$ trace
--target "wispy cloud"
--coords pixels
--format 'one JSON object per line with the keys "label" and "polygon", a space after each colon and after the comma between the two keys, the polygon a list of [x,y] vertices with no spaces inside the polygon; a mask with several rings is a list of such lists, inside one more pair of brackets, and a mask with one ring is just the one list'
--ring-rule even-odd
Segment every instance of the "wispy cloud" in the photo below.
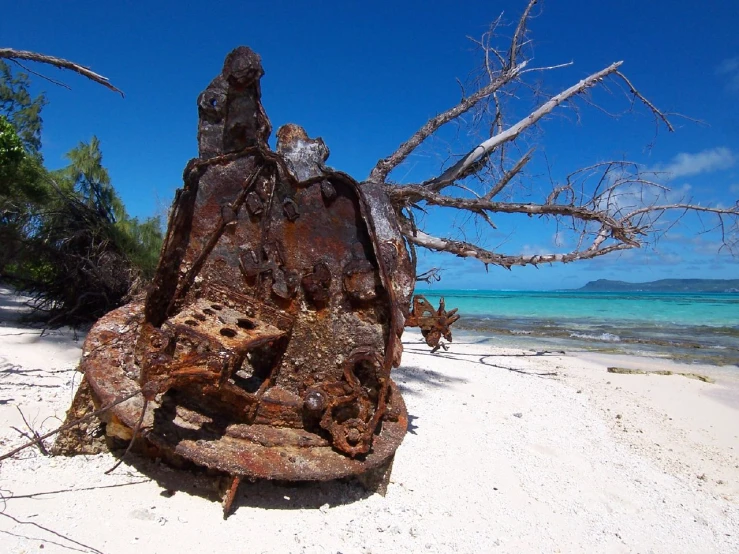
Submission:
{"label": "wispy cloud", "polygon": [[685,183],[678,188],[673,189],[665,193],[665,197],[668,202],[673,203],[680,203],[689,200],[692,187],[689,183]]}
{"label": "wispy cloud", "polygon": [[[622,270],[626,267],[630,267],[638,259],[643,258],[643,252],[638,252],[638,256],[636,250],[625,250],[627,251],[618,252],[605,256],[583,261],[579,267],[580,271],[591,272],[599,272],[607,270],[616,269]],[[618,272],[611,277],[619,279]]]}
{"label": "wispy cloud", "polygon": [[678,153],[669,163],[652,168],[655,171],[664,172],[669,174],[671,178],[677,178],[696,175],[730,168],[736,163],[737,157],[729,148],[723,147],[708,149],[695,153]]}
{"label": "wispy cloud", "polygon": [[729,187],[730,192],[734,193],[735,194],[739,194],[739,183],[735,183]]}
{"label": "wispy cloud", "polygon": [[552,244],[557,247],[561,247],[564,246],[567,240],[567,234],[562,231],[558,231],[552,235]]}
{"label": "wispy cloud", "polygon": [[739,55],[737,57],[726,59],[721,62],[716,69],[716,74],[723,77],[728,80],[726,86],[729,91],[735,92],[739,92]]}
{"label": "wispy cloud", "polygon": [[683,263],[685,259],[680,254],[673,252],[669,252],[665,253],[658,253],[657,256],[656,263],[670,266],[679,265]]}

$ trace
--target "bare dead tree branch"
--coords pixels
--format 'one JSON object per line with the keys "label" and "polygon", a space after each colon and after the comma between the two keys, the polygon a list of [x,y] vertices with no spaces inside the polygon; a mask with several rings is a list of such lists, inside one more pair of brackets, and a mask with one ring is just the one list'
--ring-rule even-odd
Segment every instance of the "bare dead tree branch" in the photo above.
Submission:
{"label": "bare dead tree branch", "polygon": [[26,66],[15,59],[10,59],[10,61],[14,63],[22,69],[33,75],[37,76],[55,85],[59,86],[68,90],[71,90],[71,87],[60,81],[58,81],[35,71]]}
{"label": "bare dead tree branch", "polygon": [[502,177],[497,184],[490,188],[483,198],[485,200],[489,200],[493,198],[507,186],[511,181],[523,168],[531,159],[534,149],[532,148],[509,170]]}
{"label": "bare dead tree branch", "polygon": [[518,213],[530,215],[561,215],[574,216],[585,221],[598,221],[607,222],[615,226],[616,222],[606,212],[581,206],[550,204],[532,204],[501,202],[495,202],[483,199],[472,199],[447,196],[427,190],[420,185],[390,189],[388,193],[393,201],[398,201],[405,198],[411,198],[415,201],[424,200],[427,204],[464,210],[473,211],[481,210],[496,213]]}
{"label": "bare dead tree branch", "polygon": [[[574,107],[577,98],[611,116],[613,111],[601,108],[590,94],[598,88],[610,93],[608,81],[616,81],[631,100],[631,108],[639,103],[670,131],[675,131],[666,114],[647,98],[621,70],[623,62],[618,61],[588,75],[573,85],[555,94],[547,94],[538,82],[532,83],[526,79],[535,71],[544,72],[568,66],[573,62],[532,67],[524,49],[529,43],[527,29],[536,0],[529,0],[506,46],[500,46],[499,29],[503,26],[502,17],[497,18],[480,40],[472,40],[481,49],[482,66],[462,88],[467,94],[456,106],[430,119],[391,155],[379,161],[368,180],[383,183],[401,221],[401,229],[416,259],[415,246],[478,259],[484,263],[507,267],[558,262],[567,263],[652,244],[686,214],[709,214],[718,220],[715,226],[706,228],[720,233],[723,247],[739,243],[739,204],[727,207],[703,205],[684,198],[678,200],[662,182],[666,176],[625,160],[602,161],[571,171],[560,183],[550,174],[544,191],[537,185],[524,186],[524,171],[531,163],[537,146],[521,147],[546,120],[563,106]],[[557,246],[564,246],[558,237],[565,233],[568,246],[565,252],[504,254],[484,247],[484,236],[477,225],[480,220],[495,229],[500,214],[523,215],[554,223]],[[444,125],[453,121],[469,135],[479,135],[463,155],[449,153],[448,159],[457,160],[435,177],[420,183],[398,184],[388,182],[389,174],[423,143]],[[462,223],[449,226],[456,239],[429,234],[421,230],[412,215],[417,209],[426,212],[432,209],[457,211],[470,217],[454,218]],[[537,106],[526,116],[506,126],[504,98],[508,103],[522,100],[521,91],[531,96]],[[475,223],[477,234],[471,241],[468,224]],[[524,154],[518,159],[511,157],[514,145]],[[507,201],[496,201],[505,190]],[[471,109],[473,117],[464,116]]]}
{"label": "bare dead tree branch", "polygon": [[504,131],[491,137],[477,146],[436,179],[431,180],[426,186],[435,191],[441,190],[446,184],[455,180],[482,157],[492,152],[501,145],[515,139],[525,130],[534,125],[560,105],[574,96],[597,84],[605,77],[616,72],[617,68],[621,66],[623,62],[615,62],[609,66],[591,75],[552,98],[526,117]]}
{"label": "bare dead tree branch", "polygon": [[674,128],[667,117],[659,110],[645,97],[636,89],[630,81],[623,73],[616,71],[615,73],[620,79],[624,81],[629,88],[631,93],[647,106],[655,115],[661,119],[670,132],[674,132]]}
{"label": "bare dead tree branch", "polygon": [[[61,69],[65,69],[73,71],[119,94],[124,98],[124,93],[110,83],[109,79],[90,70],[89,68],[65,59],[29,51],[17,50],[10,48],[0,48],[0,59],[21,60],[25,60],[48,64]],[[44,78],[56,84],[69,88],[65,85],[47,77]]]}
{"label": "bare dead tree branch", "polygon": [[437,282],[441,280],[440,269],[438,268],[432,268],[420,274],[415,276],[416,281],[423,281],[427,283]]}
{"label": "bare dead tree branch", "polygon": [[27,433],[14,428],[20,434],[26,438],[33,441],[37,446],[39,450],[43,455],[48,456],[50,455],[37,430],[33,428],[25,416],[20,407],[16,406],[16,408],[20,415],[26,427],[30,433],[30,435]]}
{"label": "bare dead tree branch", "polygon": [[[489,71],[490,82],[448,110],[433,117],[396,150],[392,155],[379,161],[370,173],[369,180],[375,182],[385,182],[392,170],[403,162],[412,152],[441,127],[465,114],[483,100],[489,97],[495,92],[518,78],[521,72],[528,64],[527,60],[516,62],[520,54],[521,48],[520,38],[523,33],[531,8],[536,4],[536,0],[531,0],[527,8],[519,21],[514,41],[511,45],[508,57],[508,62],[498,71]],[[486,53],[495,52],[498,58],[502,59],[501,55],[494,49],[484,46]],[[497,23],[491,28],[494,30]]]}
{"label": "bare dead tree branch", "polygon": [[526,25],[530,17],[532,8],[537,4],[537,0],[530,0],[519,20],[518,24],[512,39],[508,54],[508,67],[513,67],[516,63],[520,49],[520,44],[526,32]]}
{"label": "bare dead tree branch", "polygon": [[702,212],[716,215],[733,216],[739,215],[739,201],[736,206],[729,208],[723,208],[706,206],[702,206],[698,204],[682,203],[677,203],[671,204],[646,206],[635,210],[627,214],[626,218],[632,218],[641,214],[670,211],[671,210],[686,210],[692,212]]}
{"label": "bare dead tree branch", "polygon": [[479,102],[503,86],[516,78],[526,64],[521,64],[502,73],[498,79],[465,99],[454,107],[432,118],[390,156],[378,162],[370,174],[369,181],[384,182],[391,171],[401,163],[419,146],[430,136],[445,124],[457,118],[471,109]]}
{"label": "bare dead tree branch", "polygon": [[614,244],[601,248],[602,241],[593,241],[593,245],[586,250],[564,254],[555,253],[524,255],[508,255],[496,253],[472,243],[441,238],[430,235],[418,230],[413,235],[405,222],[401,222],[401,229],[406,236],[408,240],[419,246],[437,251],[447,252],[460,257],[467,257],[477,259],[485,264],[498,265],[509,269],[514,266],[536,265],[557,262],[567,263],[579,260],[595,258],[612,252],[638,247],[624,243]]}
{"label": "bare dead tree branch", "polygon": [[[648,179],[638,172],[609,177],[615,171],[635,164],[629,162],[610,161],[580,169],[569,175],[566,184],[553,189],[545,201],[537,203],[496,202],[484,198],[461,198],[433,192],[421,185],[413,185],[402,187],[388,187],[388,194],[395,204],[411,204],[422,201],[426,205],[453,209],[486,216],[489,222],[489,214],[522,214],[530,216],[550,217],[560,221],[571,220],[571,228],[580,234],[577,244],[569,253],[522,255],[498,254],[473,243],[428,235],[414,227],[402,226],[402,231],[411,243],[435,250],[450,252],[459,256],[477,258],[485,263],[511,267],[515,265],[536,265],[541,263],[568,262],[600,256],[614,251],[641,247],[646,239],[655,234],[658,221],[668,212],[678,212],[678,218],[686,212],[709,213],[719,218],[719,227],[724,230],[724,218],[739,219],[739,204],[729,207],[703,206],[686,202],[660,202],[666,187]],[[598,193],[588,197],[575,192],[574,179],[584,174],[591,174],[598,169],[603,169],[604,176],[599,177]],[[567,191],[571,203],[558,203],[558,196]],[[611,184],[601,189],[603,181],[611,179]],[[598,224],[597,231],[587,225]],[[667,230],[674,225],[674,221],[667,224]],[[725,230],[723,236],[728,246]],[[573,201],[577,195],[579,202]]]}

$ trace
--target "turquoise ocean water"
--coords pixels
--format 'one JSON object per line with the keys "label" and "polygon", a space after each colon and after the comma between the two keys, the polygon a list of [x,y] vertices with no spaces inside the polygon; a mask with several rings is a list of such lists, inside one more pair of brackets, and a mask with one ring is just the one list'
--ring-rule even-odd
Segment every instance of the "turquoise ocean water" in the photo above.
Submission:
{"label": "turquoise ocean water", "polygon": [[535,349],[591,350],[665,356],[689,363],[707,363],[725,365],[739,365],[739,294],[623,293],[560,291],[533,292],[515,291],[443,290],[418,290],[436,306],[441,296],[445,298],[447,309],[458,308],[462,317],[455,325],[457,338],[468,339],[473,337],[499,345],[511,344]]}

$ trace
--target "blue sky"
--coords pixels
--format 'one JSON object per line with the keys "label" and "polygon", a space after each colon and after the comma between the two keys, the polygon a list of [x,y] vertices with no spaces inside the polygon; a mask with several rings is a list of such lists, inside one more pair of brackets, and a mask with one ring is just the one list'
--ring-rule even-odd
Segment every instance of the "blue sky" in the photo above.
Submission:
{"label": "blue sky", "polygon": [[[363,180],[379,158],[389,154],[431,116],[456,104],[460,94],[456,79],[464,80],[480,61],[468,36],[479,37],[501,12],[512,22],[524,7],[525,1],[343,2],[32,2],[20,0],[4,5],[0,29],[3,45],[70,58],[103,74],[126,93],[125,99],[77,76],[34,65],[34,69],[70,84],[71,92],[33,77],[35,90],[46,92],[50,102],[44,111],[43,153],[50,168],[64,166],[64,152],[95,134],[101,140],[106,166],[131,215],[146,216],[167,209],[188,159],[196,155],[197,95],[219,71],[226,52],[243,43],[261,54],[266,73],[262,81],[263,103],[275,129],[288,121],[303,125],[311,136],[321,136],[331,150],[330,165]],[[535,190],[579,167],[607,159],[626,158],[672,173],[671,186],[703,203],[733,204],[739,196],[739,14],[735,1],[602,0],[597,2],[545,0],[531,24],[534,64],[544,66],[573,61],[573,66],[544,75],[545,90],[554,93],[614,61],[624,60],[624,71],[640,90],[663,110],[685,114],[706,124],[676,118],[677,133],[655,132],[654,121],[643,111],[612,119],[582,103],[578,114],[565,110],[542,125],[537,135],[537,160],[527,177]],[[697,222],[690,219],[659,242],[657,248],[563,266],[505,270],[447,256],[423,255],[422,264],[443,266],[443,288],[549,289],[577,287],[597,277],[635,281],[674,277],[739,278],[739,263],[727,254],[718,254],[716,234],[696,235]],[[499,219],[499,231],[487,232],[486,244],[511,252],[558,249],[555,230],[533,221]],[[392,175],[399,181],[427,176],[440,165],[446,145],[436,141]],[[610,107],[628,108],[617,93],[595,97]],[[440,231],[451,223],[445,216],[429,220],[429,230]],[[513,107],[512,116],[530,107]]]}

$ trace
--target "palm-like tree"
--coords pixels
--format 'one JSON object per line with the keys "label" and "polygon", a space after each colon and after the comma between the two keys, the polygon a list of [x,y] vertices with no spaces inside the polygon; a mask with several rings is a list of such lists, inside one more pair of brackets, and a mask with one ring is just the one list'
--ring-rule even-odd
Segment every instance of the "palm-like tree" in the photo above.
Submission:
{"label": "palm-like tree", "polygon": [[110,221],[114,222],[125,217],[125,212],[122,202],[113,189],[108,171],[102,164],[102,153],[100,149],[100,141],[95,135],[88,143],[81,142],[64,156],[70,161],[70,165],[61,172],[64,179],[71,187],[77,190],[88,207],[95,210]]}

